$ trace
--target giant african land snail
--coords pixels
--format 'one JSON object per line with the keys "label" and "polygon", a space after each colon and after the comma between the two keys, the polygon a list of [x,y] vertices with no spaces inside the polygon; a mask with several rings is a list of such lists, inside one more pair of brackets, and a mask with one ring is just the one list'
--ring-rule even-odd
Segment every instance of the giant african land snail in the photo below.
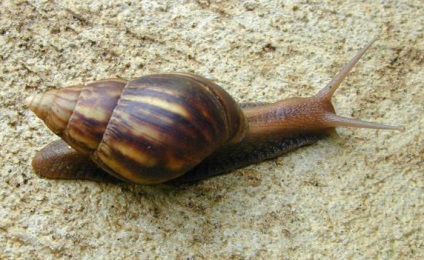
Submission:
{"label": "giant african land snail", "polygon": [[343,126],[399,130],[403,127],[383,125],[337,116],[331,103],[332,95],[351,69],[376,39],[363,48],[339,73],[330,83],[313,97],[285,99],[271,104],[238,104],[220,87],[211,81],[196,75],[180,73],[159,74],[146,76],[129,81],[122,79],[100,80],[84,86],[73,86],[27,97],[26,103],[46,124],[52,131],[63,139],[47,146],[38,153],[33,161],[33,167],[38,174],[51,178],[96,178],[91,173],[100,171],[98,167],[115,177],[129,182],[150,184],[164,182],[175,179],[190,181],[217,175],[250,164],[274,157],[298,147],[315,142],[326,135],[337,126]]}

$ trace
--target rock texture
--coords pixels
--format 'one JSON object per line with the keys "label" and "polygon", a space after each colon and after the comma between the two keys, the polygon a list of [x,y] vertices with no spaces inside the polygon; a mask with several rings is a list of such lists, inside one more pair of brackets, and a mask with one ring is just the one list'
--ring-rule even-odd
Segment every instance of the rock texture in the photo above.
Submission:
{"label": "rock texture", "polygon": [[[0,258],[16,259],[21,258],[92,258],[245,259],[345,258],[420,259],[424,258],[424,133],[424,70],[424,8],[421,1],[365,1],[361,2],[329,1],[211,1],[207,0],[161,1],[70,1],[2,0],[0,4],[0,171]],[[373,121],[405,125],[405,133],[397,132],[338,128],[339,138],[330,138],[273,160],[250,166],[219,177],[189,185],[138,186],[77,181],[60,181],[40,179],[31,171],[30,162],[35,152],[56,137],[23,105],[24,98],[30,94],[115,76],[130,78],[151,73],[174,71],[193,72],[215,80],[241,102],[263,101],[270,102],[284,97],[312,95],[327,83],[355,53],[377,34],[381,38],[358,64],[336,95],[334,103],[339,114]]]}

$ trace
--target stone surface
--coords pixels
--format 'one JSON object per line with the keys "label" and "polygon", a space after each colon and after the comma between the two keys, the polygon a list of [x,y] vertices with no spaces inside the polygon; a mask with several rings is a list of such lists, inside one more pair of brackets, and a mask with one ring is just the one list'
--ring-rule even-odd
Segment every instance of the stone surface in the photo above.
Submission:
{"label": "stone surface", "polygon": [[[276,259],[347,258],[419,259],[424,257],[424,192],[424,117],[424,70],[424,10],[421,1],[374,1],[359,3],[340,1],[211,1],[207,0],[159,1],[21,1],[2,0],[0,4],[0,142],[2,146],[0,153],[0,258],[147,258],[230,258],[241,259],[272,258]],[[324,86],[355,53],[377,34],[381,37],[358,64],[335,96],[334,103],[339,114],[373,121],[406,126],[405,133],[343,128],[338,129],[339,138],[329,138],[276,159],[247,167],[219,177],[189,185],[134,186],[77,181],[40,180],[31,170],[30,161],[35,152],[55,138],[22,103],[29,94],[115,76],[130,78],[151,73],[172,71],[193,72],[213,79],[241,102],[264,101],[268,102],[292,96],[310,96]]]}

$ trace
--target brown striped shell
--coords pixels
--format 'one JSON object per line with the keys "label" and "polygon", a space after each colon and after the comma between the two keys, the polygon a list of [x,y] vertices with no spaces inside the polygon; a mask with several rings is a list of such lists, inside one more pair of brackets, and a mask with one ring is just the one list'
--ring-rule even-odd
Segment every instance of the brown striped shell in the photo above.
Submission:
{"label": "brown striped shell", "polygon": [[131,81],[120,79],[112,79],[99,81],[83,86],[73,86],[32,96],[27,99],[27,104],[46,124],[51,130],[78,151],[86,154],[100,167],[114,176],[135,183],[159,183],[179,177],[191,169],[223,144],[241,141],[248,128],[246,119],[237,103],[219,85],[197,75],[172,73],[144,76]]}

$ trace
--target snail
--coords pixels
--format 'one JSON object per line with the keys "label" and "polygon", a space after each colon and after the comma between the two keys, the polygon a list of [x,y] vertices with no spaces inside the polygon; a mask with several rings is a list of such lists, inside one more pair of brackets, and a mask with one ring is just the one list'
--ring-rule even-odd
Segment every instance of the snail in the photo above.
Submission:
{"label": "snail", "polygon": [[137,184],[153,184],[171,181],[194,181],[225,173],[238,168],[272,158],[299,147],[313,143],[330,134],[335,128],[340,126],[397,130],[404,130],[399,126],[391,126],[342,117],[336,114],[331,101],[333,94],[349,72],[372,44],[376,41],[376,37],[354,56],[341,70],[331,82],[314,96],[306,98],[295,97],[272,103],[253,103],[237,104],[235,100],[218,85],[207,79],[197,75],[182,73],[172,73],[148,75],[130,81],[120,78],[97,81],[86,85],[73,86],[30,96],[26,100],[26,104],[61,140],[51,143],[37,153],[33,160],[32,165],[37,174],[49,178],[78,179],[109,179],[102,173],[107,173],[114,178]]}

